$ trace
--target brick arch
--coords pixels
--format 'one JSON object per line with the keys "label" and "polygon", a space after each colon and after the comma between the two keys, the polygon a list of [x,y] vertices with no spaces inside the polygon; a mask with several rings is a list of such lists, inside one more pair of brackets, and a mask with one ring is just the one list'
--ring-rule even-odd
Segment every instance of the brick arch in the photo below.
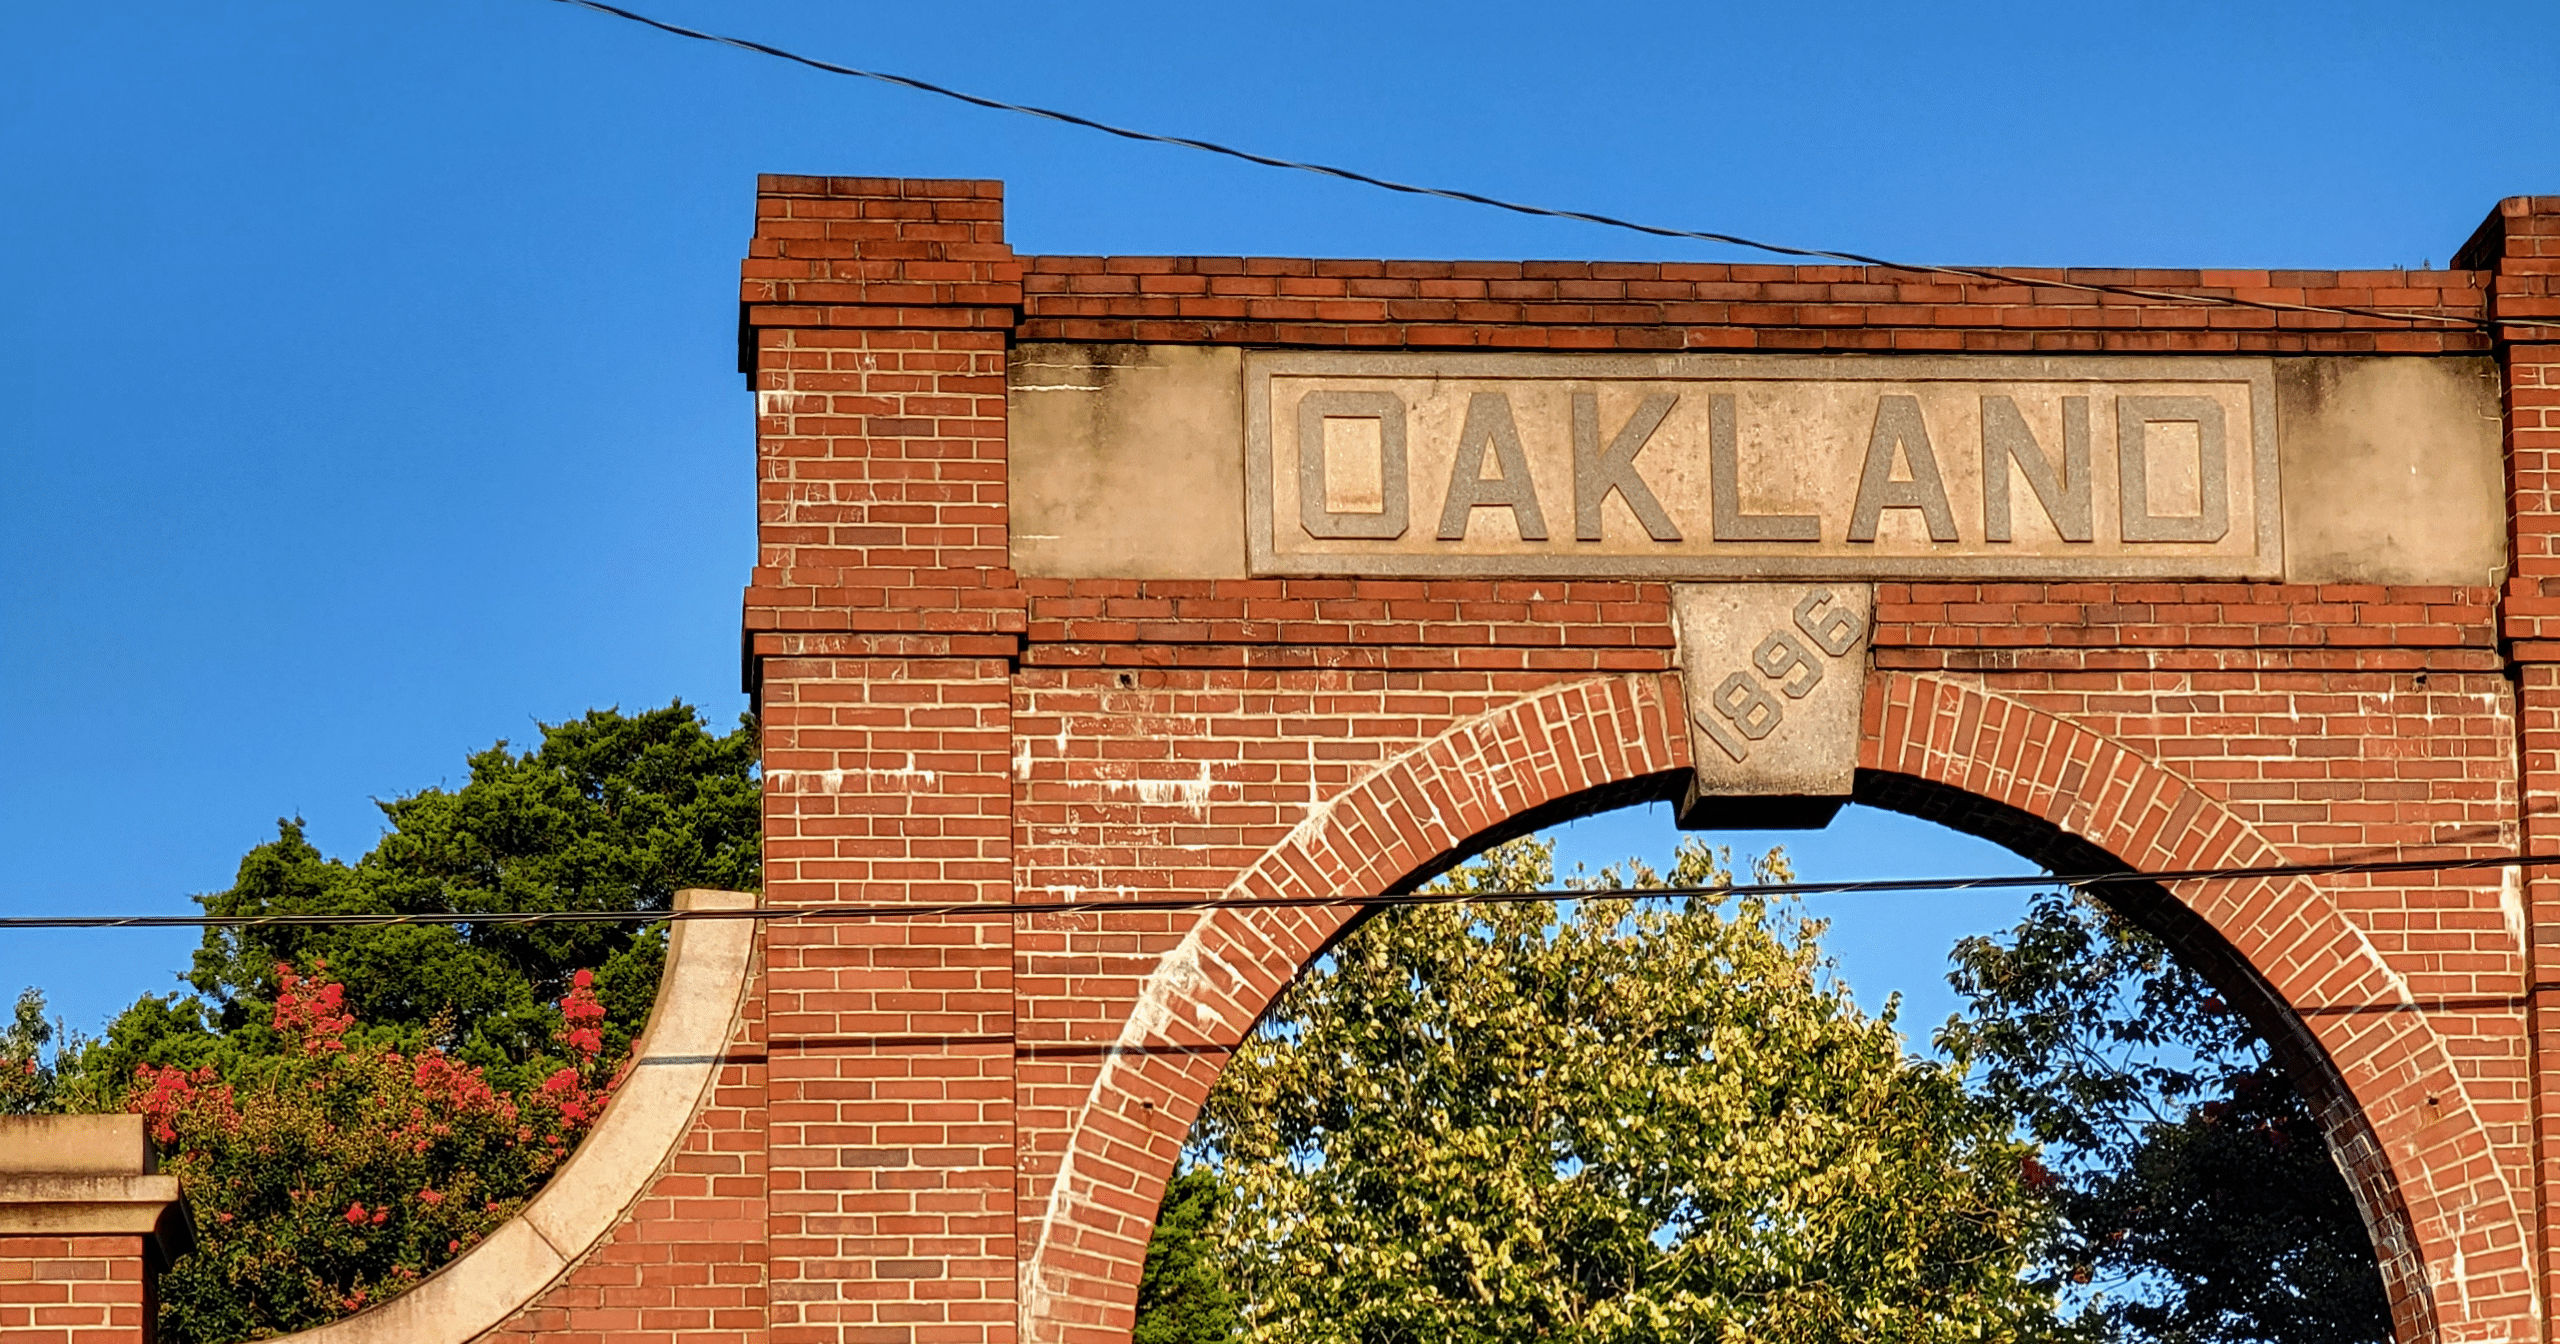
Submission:
{"label": "brick arch", "polygon": [[[2485,1280],[2520,1287],[2531,1283],[2531,1243],[2523,1215],[2504,1194],[2485,1118],[2426,1009],[2368,936],[2310,879],[2111,892],[2109,903],[2164,938],[2254,1020],[2319,1115],[2374,1236],[2400,1339],[2472,1337],[2469,1286]],[[2286,853],[2225,807],[2205,786],[2126,746],[2013,698],[1936,676],[1891,672],[1870,680],[1861,750],[1859,799],[1987,838],[2061,872],[2127,866],[2151,871],[2284,864],[2321,856]]]}
{"label": "brick arch", "polygon": [[[1081,1105],[1067,1121],[1067,1147],[1052,1178],[1024,1210],[1019,1316],[1028,1340],[1126,1341],[1146,1241],[1181,1142],[1226,1060],[1284,986],[1362,912],[1357,901],[1340,905],[1214,912],[1196,919],[1141,986]],[[1652,673],[1581,680],[1551,687],[1462,722],[1390,760],[1316,808],[1228,884],[1223,895],[1305,898],[1415,886],[1488,844],[1565,818],[1657,797],[1681,781],[1690,762],[1677,675]]]}
{"label": "brick arch", "polygon": [[[2319,888],[2300,881],[2217,888],[2131,912],[2196,954],[2225,979],[2263,986],[2260,1007],[2295,1061],[2313,1065],[2314,1098],[2346,1156],[2385,1255],[2401,1338],[2460,1337],[2461,1307],[2446,1313],[2427,1285],[2490,1277],[2530,1283],[2529,1243],[2513,1205],[2476,1196],[2501,1189],[2487,1137],[2448,1054],[2398,976]],[[1281,989],[1362,911],[1345,905],[1213,912],[1197,918],[1142,985],[1067,1131],[1066,1150],[1054,1175],[1024,1214],[1019,1316],[1028,1340],[1124,1339],[1152,1218],[1183,1138],[1224,1064]],[[1549,688],[1459,724],[1386,763],[1320,806],[1227,885],[1226,895],[1309,897],[1411,888],[1491,843],[1562,819],[1662,796],[1691,764],[1676,673],[1586,679]],[[1870,680],[1861,752],[1861,800],[1940,820],[2045,858],[2097,852],[2146,869],[2279,863],[2287,858],[2195,783],[2120,744],[2012,699],[1927,676],[1895,673]]]}

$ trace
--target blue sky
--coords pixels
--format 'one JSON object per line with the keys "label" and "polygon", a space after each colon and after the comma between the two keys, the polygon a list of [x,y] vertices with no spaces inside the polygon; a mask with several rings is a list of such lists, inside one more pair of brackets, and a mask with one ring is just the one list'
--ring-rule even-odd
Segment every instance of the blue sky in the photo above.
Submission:
{"label": "blue sky", "polygon": [[[750,403],[734,368],[735,282],[757,171],[1005,178],[1011,240],[1024,251],[1458,257],[1702,258],[1718,252],[1371,191],[1087,135],[672,39],[544,0],[204,5],[138,1],[14,9],[0,57],[0,683],[11,711],[0,744],[0,911],[187,912],[282,815],[303,815],[323,848],[352,858],[379,834],[371,801],[458,779],[464,752],[596,706],[692,701],[723,723],[737,713],[737,595],[751,557]],[[2501,195],[2560,190],[2560,141],[2548,133],[2560,28],[2536,5],[2286,5],[869,5],[637,0],[670,18],[1098,117],[1521,198],[1851,250],[1967,264],[2441,265]],[[2015,903],[1897,895],[1827,903],[1844,968],[1865,997],[1914,990],[1913,1025],[1944,1015],[1936,967],[1953,932],[2002,923]],[[38,983],[79,1027],[172,980],[191,935],[23,933],[0,936],[0,993]],[[2015,868],[2015,859],[1920,824],[1855,812],[1822,835],[1788,837],[1808,877]],[[1582,824],[1567,857],[1668,850],[1669,831],[1641,812]]]}

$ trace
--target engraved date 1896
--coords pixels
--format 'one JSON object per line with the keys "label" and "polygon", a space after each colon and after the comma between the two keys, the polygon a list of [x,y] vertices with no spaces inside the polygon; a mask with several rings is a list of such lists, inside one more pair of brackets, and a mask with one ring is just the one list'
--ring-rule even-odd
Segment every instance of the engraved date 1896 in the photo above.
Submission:
{"label": "engraved date 1896", "polygon": [[1748,670],[1736,670],[1722,680],[1707,700],[1713,712],[1694,716],[1699,727],[1738,764],[1748,760],[1750,745],[1766,738],[1784,722],[1786,700],[1801,700],[1823,681],[1827,663],[1841,659],[1855,647],[1864,632],[1864,618],[1856,611],[1832,604],[1835,595],[1828,588],[1816,588],[1793,608],[1794,630],[1772,629],[1751,651]]}

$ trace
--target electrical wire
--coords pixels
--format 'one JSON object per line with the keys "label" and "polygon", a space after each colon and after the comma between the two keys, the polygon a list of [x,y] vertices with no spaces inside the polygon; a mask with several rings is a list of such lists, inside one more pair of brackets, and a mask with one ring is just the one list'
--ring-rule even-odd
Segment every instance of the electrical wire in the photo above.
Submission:
{"label": "electrical wire", "polygon": [[2135,287],[1978,268],[1902,262],[1859,253],[1772,243],[1734,234],[1655,225],[1604,214],[1518,202],[1466,190],[1396,181],[1340,166],[1275,157],[1206,140],[1143,131],[1060,110],[990,98],[905,75],[846,66],[762,42],[683,26],[598,0],[554,0],[688,39],[721,45],[793,63],[830,74],[865,79],[958,101],[975,107],[1044,119],[1136,142],[1188,149],[1270,168],[1308,173],[1396,193],[1449,200],[1528,216],[1581,222],[1650,236],[1733,246],[1772,254],[1987,282],[2209,306],[2354,317],[2414,323],[2429,322],[2488,330],[2498,327],[2560,328],[2560,322],[2517,319],[2496,320],[2455,315],[2350,306],[2312,304]]}
{"label": "electrical wire", "polygon": [[2128,869],[2073,875],[2026,875],[1640,887],[1573,887],[1510,891],[1419,890],[1356,896],[1160,896],[1087,901],[915,902],[681,910],[298,913],[226,915],[0,916],[0,930],[174,928],[370,927],[398,925],[478,925],[605,924],[738,919],[782,921],[1008,917],[1156,912],[1161,913],[1519,903],[1543,901],[1696,898],[1720,899],[1907,892],[2056,888],[2093,892],[2122,887],[2210,882],[2275,881],[2309,877],[2478,871],[2560,866],[2560,854],[2426,859],[2367,860],[2146,872]]}
{"label": "electrical wire", "polygon": [[[1761,897],[2046,887],[2090,891],[2129,886],[2560,866],[2560,855],[2503,855],[2483,858],[2384,860],[2146,872],[2127,870],[2076,875],[2006,876],[1648,887],[1577,887],[1506,892],[1423,890],[1360,896],[1164,896],[1095,901],[890,903],[670,911],[641,910],[312,913],[237,915],[0,916],[0,930],[186,928],[342,927],[656,922],[728,919],[789,920],[979,917],[1488,903],[1564,900]],[[1529,216],[1576,221],[1658,237],[1729,245],[1775,254],[1973,280],[2204,305],[2482,327],[2560,327],[2560,322],[2485,319],[2348,306],[2303,304],[2085,282],[1985,269],[1902,262],[1859,253],[1777,244],[1728,233],[1658,226],[1602,214],[1521,203],[1464,190],[1396,181],[1337,166],[1273,157],[1205,140],[1135,130],[1059,110],[992,99],[908,76],[841,65],[749,39],[688,28],[598,0],[554,0],[679,36],[788,61],[831,74],[872,80],[993,110],[1041,118],[1138,142],[1190,149],[1271,168],[1309,173],[1397,193],[1450,200]]]}

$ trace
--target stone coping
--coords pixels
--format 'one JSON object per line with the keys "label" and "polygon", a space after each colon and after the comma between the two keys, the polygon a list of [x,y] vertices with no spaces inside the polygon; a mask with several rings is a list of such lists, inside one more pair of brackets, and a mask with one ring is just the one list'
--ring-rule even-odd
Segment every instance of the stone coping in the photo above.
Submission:
{"label": "stone coping", "polygon": [[177,1177],[157,1173],[156,1156],[139,1114],[91,1115],[83,1114],[0,1117],[0,1237],[70,1238],[125,1235],[151,1238],[163,1260],[185,1251],[193,1240]]}
{"label": "stone coping", "polygon": [[[747,990],[756,921],[743,918],[676,922],[656,1002],[623,1080],[594,1128],[527,1206],[456,1260],[407,1291],[343,1321],[276,1338],[281,1344],[466,1344],[528,1305],[606,1237],[677,1150],[712,1089]],[[687,889],[674,898],[677,910],[740,910],[752,908],[758,899],[750,893]]]}
{"label": "stone coping", "polygon": [[149,1239],[163,1263],[193,1246],[192,1229],[175,1175],[0,1174],[0,1237],[76,1238],[110,1236],[137,1236]]}
{"label": "stone coping", "polygon": [[138,1114],[16,1115],[0,1119],[0,1171],[12,1176],[41,1174],[120,1175],[149,1175],[157,1171],[157,1152],[146,1136],[144,1117]]}

